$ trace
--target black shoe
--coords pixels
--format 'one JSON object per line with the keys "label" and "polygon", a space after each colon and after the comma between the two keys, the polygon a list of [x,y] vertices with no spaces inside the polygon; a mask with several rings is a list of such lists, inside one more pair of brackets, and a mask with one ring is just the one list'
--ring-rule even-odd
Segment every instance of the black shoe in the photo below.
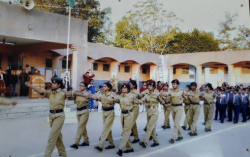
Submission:
{"label": "black shoe", "polygon": [[105,147],[105,149],[114,149],[115,147],[116,146],[112,146],[108,145],[110,146]]}
{"label": "black shoe", "polygon": [[166,126],[166,129],[170,129],[171,127],[170,126]]}
{"label": "black shoe", "polygon": [[89,144],[84,142],[83,143],[78,146],[89,146]]}
{"label": "black shoe", "polygon": [[137,139],[135,139],[131,142],[133,143],[137,143],[141,140],[139,139],[135,140]]}
{"label": "black shoe", "polygon": [[241,122],[248,122],[246,120],[242,120]]}
{"label": "black shoe", "polygon": [[186,126],[182,126],[182,129],[185,130],[186,130]]}
{"label": "black shoe", "polygon": [[209,132],[213,130],[210,129],[206,129],[205,127],[205,132]]}
{"label": "black shoe", "polygon": [[166,125],[164,125],[161,127],[165,130],[166,129]]}
{"label": "black shoe", "polygon": [[150,136],[149,140],[152,140],[153,138],[154,137]]}
{"label": "black shoe", "polygon": [[184,137],[179,137],[174,141],[181,141],[183,138]]}
{"label": "black shoe", "polygon": [[73,148],[78,149],[78,145],[74,144],[69,147]]}
{"label": "black shoe", "polygon": [[133,136],[133,132],[131,132],[130,136]]}
{"label": "black shoe", "polygon": [[234,124],[237,124],[238,122],[239,121],[234,121]]}
{"label": "black shoe", "polygon": [[190,126],[187,130],[189,130],[187,131],[191,130],[191,128]]}
{"label": "black shoe", "polygon": [[190,132],[188,134],[191,136],[197,136],[199,134]]}
{"label": "black shoe", "polygon": [[116,154],[120,156],[122,156],[123,152],[123,151],[119,149],[119,150]]}
{"label": "black shoe", "polygon": [[132,149],[130,150],[125,150],[124,153],[130,153],[135,151]]}
{"label": "black shoe", "polygon": [[220,123],[224,123],[224,121],[220,121]]}
{"label": "black shoe", "polygon": [[232,120],[227,120],[228,122],[232,122]]}
{"label": "black shoe", "polygon": [[143,129],[146,133],[147,129],[146,128]]}
{"label": "black shoe", "polygon": [[139,145],[143,147],[144,148],[146,148],[146,146],[144,142],[139,142]]}
{"label": "black shoe", "polygon": [[205,121],[204,123],[201,124],[206,125]]}
{"label": "black shoe", "polygon": [[171,143],[172,145],[175,141],[172,139],[168,141]]}
{"label": "black shoe", "polygon": [[94,148],[99,151],[102,152],[102,148],[98,147],[100,146],[95,146]]}
{"label": "black shoe", "polygon": [[212,119],[215,120],[217,120],[217,118]]}
{"label": "black shoe", "polygon": [[153,147],[159,146],[159,143],[154,143],[150,146]]}

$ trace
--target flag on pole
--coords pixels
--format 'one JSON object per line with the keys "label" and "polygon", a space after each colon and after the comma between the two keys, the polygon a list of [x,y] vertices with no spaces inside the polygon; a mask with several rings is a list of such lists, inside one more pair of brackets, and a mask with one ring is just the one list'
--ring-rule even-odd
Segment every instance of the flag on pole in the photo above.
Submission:
{"label": "flag on pole", "polygon": [[70,4],[69,6],[72,8],[75,6],[75,0],[69,0]]}

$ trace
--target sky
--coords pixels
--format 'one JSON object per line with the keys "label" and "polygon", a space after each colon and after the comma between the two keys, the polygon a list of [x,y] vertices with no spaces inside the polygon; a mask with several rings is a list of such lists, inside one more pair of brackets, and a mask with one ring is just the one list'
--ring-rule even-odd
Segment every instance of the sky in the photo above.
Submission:
{"label": "sky", "polygon": [[[179,23],[178,26],[181,30],[186,31],[196,28],[200,29],[198,30],[203,30],[207,32],[213,32],[216,37],[218,30],[218,26],[219,22],[225,20],[225,12],[228,12],[232,14],[237,13],[238,15],[234,25],[244,25],[250,28],[249,8],[249,4],[248,0],[158,0],[158,2],[163,4],[163,8],[168,11],[172,11],[176,13],[177,17],[178,17],[184,20],[184,22]],[[119,3],[119,0],[99,0],[101,5],[101,9],[108,7],[112,7],[112,14],[109,16],[112,21],[114,25],[125,15],[127,11],[133,9],[133,5],[142,0],[122,0]]]}

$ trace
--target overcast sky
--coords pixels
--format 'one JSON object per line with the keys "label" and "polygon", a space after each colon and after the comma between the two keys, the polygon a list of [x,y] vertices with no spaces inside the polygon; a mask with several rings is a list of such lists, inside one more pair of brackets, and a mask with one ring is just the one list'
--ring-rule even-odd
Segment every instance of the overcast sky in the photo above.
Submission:
{"label": "overcast sky", "polygon": [[[216,36],[218,28],[218,23],[225,20],[225,12],[229,12],[233,14],[236,13],[238,14],[237,20],[235,22],[236,25],[244,25],[250,28],[249,8],[249,4],[248,0],[158,0],[158,2],[163,3],[163,7],[168,11],[172,11],[176,13],[178,17],[185,21],[179,24],[178,23],[178,27],[185,31],[195,28],[209,32],[213,32]],[[126,15],[126,12],[132,9],[134,4],[141,0],[121,0],[121,2],[118,0],[99,0],[101,4],[101,8],[110,7],[112,8],[112,15],[109,16],[115,25],[122,17],[122,16]],[[243,7],[240,6],[243,5]]]}

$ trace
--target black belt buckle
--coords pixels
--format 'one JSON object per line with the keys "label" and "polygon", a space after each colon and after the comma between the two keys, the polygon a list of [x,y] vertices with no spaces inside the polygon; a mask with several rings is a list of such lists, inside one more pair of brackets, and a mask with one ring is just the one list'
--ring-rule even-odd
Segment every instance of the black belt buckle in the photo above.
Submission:
{"label": "black belt buckle", "polygon": [[127,114],[133,111],[132,109],[130,110],[121,111],[122,114]]}
{"label": "black belt buckle", "polygon": [[110,111],[114,110],[114,107],[110,107],[106,108],[103,108],[104,111]]}
{"label": "black belt buckle", "polygon": [[77,108],[77,111],[81,111],[88,108],[86,107],[88,106],[84,106],[80,108]]}
{"label": "black belt buckle", "polygon": [[178,106],[182,106],[182,104],[172,104],[172,106],[177,107]]}
{"label": "black belt buckle", "polygon": [[54,114],[63,112],[63,109],[58,109],[60,110],[50,110],[50,113]]}

